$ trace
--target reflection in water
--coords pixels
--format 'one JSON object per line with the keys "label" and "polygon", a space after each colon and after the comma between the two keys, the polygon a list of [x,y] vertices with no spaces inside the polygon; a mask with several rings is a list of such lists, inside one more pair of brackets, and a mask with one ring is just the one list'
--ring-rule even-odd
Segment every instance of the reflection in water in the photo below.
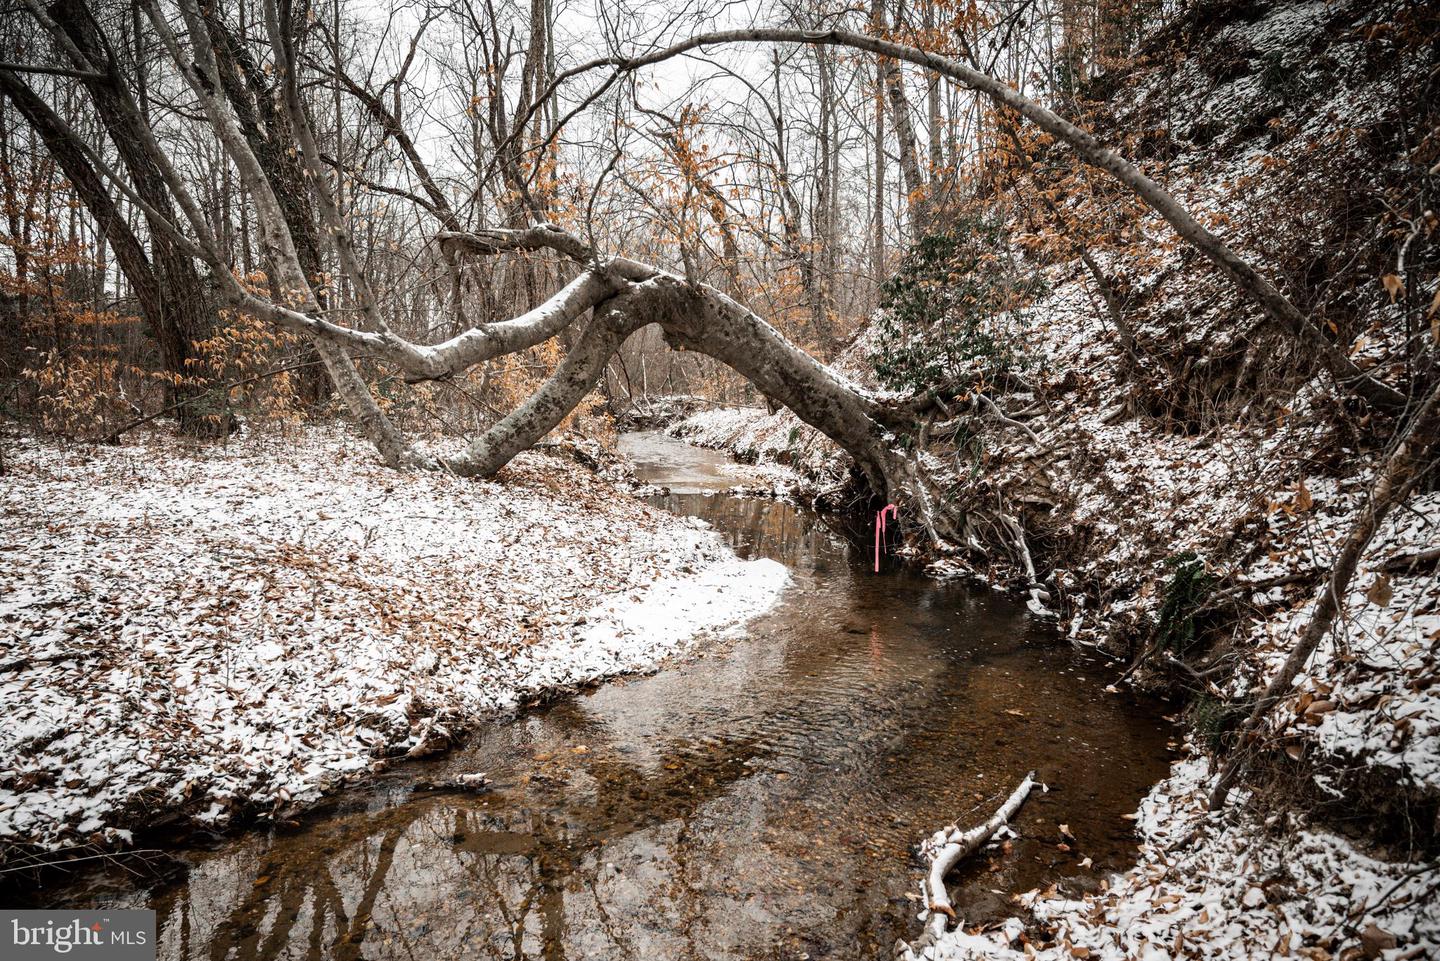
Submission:
{"label": "reflection in water", "polygon": [[[653,434],[625,439],[646,477],[680,492],[660,499],[668,508],[709,520],[745,556],[770,556],[792,567],[796,585],[739,640],[648,677],[619,681],[483,729],[466,748],[440,760],[394,769],[372,787],[298,827],[253,834],[190,855],[185,883],[141,889],[101,874],[70,890],[41,892],[41,902],[155,906],[160,916],[162,958],[677,959],[887,956],[894,938],[914,932],[912,843],[947,820],[982,817],[1026,769],[1035,768],[1054,789],[1031,797],[1015,826],[1021,835],[1008,854],[977,858],[959,873],[957,900],[972,921],[1004,911],[1009,893],[1058,879],[1095,879],[1078,861],[1091,856],[1096,872],[1123,866],[1134,848],[1126,813],[1165,769],[1165,733],[1149,709],[1103,692],[1105,666],[1061,649],[1014,604],[985,591],[936,584],[897,569],[873,575],[868,543],[853,546],[807,513],[777,502],[695,493],[737,479],[717,458]],[[412,783],[471,771],[488,771],[497,788],[482,796],[414,793]],[[1078,841],[1062,852],[1057,824],[1065,822]]]}

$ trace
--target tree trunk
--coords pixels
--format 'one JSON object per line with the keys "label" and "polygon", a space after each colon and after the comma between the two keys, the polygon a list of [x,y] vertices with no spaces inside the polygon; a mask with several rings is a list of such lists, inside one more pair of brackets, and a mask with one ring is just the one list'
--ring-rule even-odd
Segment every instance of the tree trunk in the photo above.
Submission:
{"label": "tree trunk", "polygon": [[[789,408],[852,455],[873,491],[883,497],[910,487],[914,475],[903,456],[892,450],[884,437],[897,418],[869,396],[786,339],[775,328],[732,299],[707,285],[691,286],[681,278],[634,262],[619,265],[632,287],[596,308],[596,317],[551,378],[517,410],[490,429],[448,467],[465,476],[490,476],[554,428],[597,384],[612,354],[632,331],[657,322],[671,346],[701,352],[723,362],[749,380],[770,399]],[[546,229],[530,236],[562,235],[566,247],[576,239]],[[588,257],[588,250],[574,249],[577,259]]]}
{"label": "tree trunk", "polygon": [[[894,59],[887,56],[880,56],[878,68],[889,100],[891,117],[897,140],[898,154],[907,205],[910,215],[911,237],[922,236],[931,228],[924,194],[925,186],[920,167],[918,146],[902,72]],[[879,36],[888,32],[888,22],[883,0],[871,0],[871,28]]]}
{"label": "tree trunk", "polygon": [[[265,76],[213,7],[203,12],[214,42],[213,49],[223,91],[236,116],[245,139],[267,173],[293,237],[300,267],[313,286],[324,272],[312,204],[296,154],[281,145],[293,143],[291,131]],[[323,364],[301,368],[295,378],[300,400],[311,405],[325,401],[334,385],[328,374],[332,361],[343,363],[335,354],[329,359],[314,344],[306,350],[319,356]],[[267,271],[273,287],[278,280],[278,269],[272,263]],[[317,298],[324,308],[328,294],[318,293]]]}
{"label": "tree trunk", "polygon": [[[40,138],[50,156],[54,159],[114,251],[116,259],[134,291],[147,327],[158,342],[162,339],[159,329],[170,312],[163,302],[164,293],[144,247],[122,215],[86,156],[82,145],[76,142],[74,133],[21,78],[9,70],[0,70],[0,94],[9,99]],[[24,250],[17,250],[17,276],[24,277]],[[13,232],[18,239],[20,232],[16,228]]]}
{"label": "tree trunk", "polygon": [[885,123],[885,108],[883,82],[883,71],[877,66],[874,102],[875,128],[875,141],[873,205],[872,269],[875,301],[874,307],[878,310],[881,300],[880,286],[885,280],[885,207],[886,190]]}
{"label": "tree trunk", "polygon": [[740,305],[709,288],[687,289],[672,281],[667,295],[648,316],[659,322],[670,345],[704,353],[732,367],[776,403],[789,408],[804,422],[826,434],[853,457],[878,498],[898,489],[904,471],[903,462],[884,441],[881,405],[782,336],[777,329]]}
{"label": "tree trunk", "polygon": [[630,334],[645,323],[641,294],[632,292],[619,296],[597,307],[591,323],[571,347],[565,358],[545,383],[517,408],[488,430],[463,453],[447,462],[447,468],[462,476],[492,476],[515,456],[537,443],[566,417],[600,381],[611,358]]}
{"label": "tree trunk", "polygon": [[[114,202],[72,129],[12,71],[0,71],[0,94],[10,100],[40,138],[50,156],[57,162],[79,199],[89,211],[138,301],[145,327],[158,346],[162,368],[172,376],[165,383],[163,406],[174,409],[184,429],[205,434],[215,428],[200,405],[189,403],[201,397],[205,386],[196,382],[197,373],[188,362],[193,356],[193,340],[197,333],[197,316],[208,326],[213,311],[198,288],[198,278],[180,268],[180,274],[195,279],[194,286],[186,279],[172,285],[178,267],[173,256],[160,265],[170,273],[160,271]],[[152,248],[166,249],[152,234]],[[24,263],[17,257],[17,268],[23,271]]]}
{"label": "tree trunk", "polygon": [[[200,78],[191,87],[200,97],[212,126],[230,158],[236,163],[241,182],[251,195],[261,228],[261,238],[268,260],[274,265],[279,304],[293,304],[306,315],[317,318],[322,312],[309,278],[305,276],[283,206],[261,164],[222,96],[223,81],[210,33],[195,4],[184,0],[179,5],[192,41],[194,74]],[[339,394],[359,426],[391,467],[402,468],[418,462],[407,443],[382,410],[345,352],[343,342],[336,341],[319,350]],[[235,305],[243,308],[255,301],[228,276],[216,276]],[[182,54],[162,21],[154,23],[172,49],[172,56],[180,61]]]}
{"label": "tree trunk", "polygon": [[[207,336],[214,323],[214,305],[209,302],[199,274],[190,256],[172,243],[164,225],[150,221],[150,264],[159,294],[153,297],[153,326],[164,369],[174,376],[166,388],[167,406],[204,393],[205,385],[190,362],[195,357],[194,342]],[[105,38],[99,33],[84,0],[58,0],[54,6],[58,24],[81,54],[102,71],[99,75],[87,75],[82,80],[141,200],[168,219],[173,208],[164,177],[145,146],[148,140],[135,126],[146,121],[131,109],[118,63]],[[202,432],[213,428],[202,410],[183,404],[177,408],[182,427]]]}

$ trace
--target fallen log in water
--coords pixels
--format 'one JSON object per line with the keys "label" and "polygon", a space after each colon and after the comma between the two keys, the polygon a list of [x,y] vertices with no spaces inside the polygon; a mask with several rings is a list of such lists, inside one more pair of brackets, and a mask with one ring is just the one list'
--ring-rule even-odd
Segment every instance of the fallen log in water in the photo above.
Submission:
{"label": "fallen log in water", "polygon": [[946,932],[948,921],[958,920],[943,879],[960,861],[977,850],[1014,816],[1034,785],[1035,772],[1031,771],[989,819],[979,826],[963,831],[953,824],[937,832],[921,848],[931,861],[928,876],[922,886],[928,913],[923,933],[912,943],[897,939],[895,950],[896,961],[915,961]]}
{"label": "fallen log in water", "polygon": [[493,784],[485,773],[470,773],[437,780],[420,779],[415,782],[414,787],[415,791],[432,792],[455,792],[488,793],[493,789]]}

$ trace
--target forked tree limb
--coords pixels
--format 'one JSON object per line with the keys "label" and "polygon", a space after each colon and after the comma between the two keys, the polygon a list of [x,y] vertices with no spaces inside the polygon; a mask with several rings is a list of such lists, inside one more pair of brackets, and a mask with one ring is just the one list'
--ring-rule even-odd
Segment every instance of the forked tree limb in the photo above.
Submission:
{"label": "forked tree limb", "polygon": [[452,470],[468,476],[489,476],[560,422],[598,381],[608,360],[630,332],[651,323],[658,323],[671,346],[705,353],[739,372],[765,394],[826,435],[851,455],[877,494],[910,490],[903,456],[892,449],[879,414],[883,407],[867,393],[820,363],[747,308],[708,285],[690,285],[677,275],[646,266],[651,276],[597,307],[597,315],[555,374],[516,412],[491,428],[464,453],[449,463]]}
{"label": "forked tree limb", "polygon": [[587,270],[535,309],[512,319],[476,326],[439,344],[425,345],[371,331],[362,331],[331,322],[314,311],[280,305],[243,289],[230,291],[235,306],[293,332],[307,335],[328,343],[365,351],[376,358],[399,367],[411,381],[432,380],[459,375],[477,364],[540,344],[563,331],[598,303],[622,289],[600,272]]}
{"label": "forked tree limb", "polygon": [[[705,284],[691,284],[678,275],[628,258],[615,257],[600,263],[589,244],[557,227],[543,224],[521,230],[499,229],[469,233],[442,232],[439,242],[470,254],[486,256],[508,251],[549,249],[588,265],[618,286],[631,285],[625,309],[637,327],[658,322],[670,345],[707,354],[739,372],[769,398],[791,409],[801,420],[830,437],[853,457],[876,494],[908,489],[904,460],[884,438],[907,417],[878,401],[784,337],[775,327],[718,289]],[[483,440],[487,449],[483,456],[474,447],[456,467],[466,473],[491,474],[517,452],[509,441],[495,444]]]}
{"label": "forked tree limb", "polygon": [[945,933],[948,921],[957,921],[957,913],[946,889],[945,877],[960,861],[974,853],[1014,816],[1028,796],[1035,783],[1035,772],[1031,771],[987,821],[964,832],[954,825],[935,833],[924,845],[931,861],[924,886],[928,916],[922,935],[910,944],[898,940],[896,944],[896,957],[907,961],[921,955],[925,949]]}
{"label": "forked tree limb", "polygon": [[533,447],[573,411],[598,382],[611,358],[634,330],[648,322],[637,305],[643,304],[648,292],[641,286],[632,291],[607,301],[595,311],[595,316],[550,377],[516,409],[488,429],[462,453],[448,460],[445,467],[461,476],[491,477],[518,454]]}

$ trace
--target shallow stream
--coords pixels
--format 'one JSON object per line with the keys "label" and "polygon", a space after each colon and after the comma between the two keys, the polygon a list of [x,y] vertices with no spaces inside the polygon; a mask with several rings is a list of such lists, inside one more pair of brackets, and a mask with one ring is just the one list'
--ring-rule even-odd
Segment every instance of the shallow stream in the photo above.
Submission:
{"label": "shallow stream", "polygon": [[[652,959],[887,958],[895,938],[916,934],[914,843],[947,821],[981,821],[1027,769],[1035,768],[1051,790],[1033,795],[1018,817],[1011,850],[978,856],[954,875],[956,902],[971,921],[998,917],[1013,893],[1058,881],[1085,886],[1134,860],[1133,823],[1125,818],[1166,770],[1168,729],[1157,706],[1103,691],[1115,674],[1107,664],[1068,649],[1014,601],[986,590],[930,581],[888,559],[876,575],[869,540],[851,540],[814,514],[781,502],[708,493],[746,479],[720,456],[649,432],[621,438],[641,477],[671,490],[656,502],[710,522],[746,557],[771,557],[790,567],[794,581],[778,606],[732,637],[648,676],[619,680],[482,728],[465,747],[433,762],[401,765],[293,827],[251,832],[208,849],[179,852],[188,869],[182,880],[151,884],[104,873],[40,898],[51,905],[152,906],[158,911],[161,959]],[[497,788],[484,795],[416,792],[413,784],[472,771],[487,771]]]}

